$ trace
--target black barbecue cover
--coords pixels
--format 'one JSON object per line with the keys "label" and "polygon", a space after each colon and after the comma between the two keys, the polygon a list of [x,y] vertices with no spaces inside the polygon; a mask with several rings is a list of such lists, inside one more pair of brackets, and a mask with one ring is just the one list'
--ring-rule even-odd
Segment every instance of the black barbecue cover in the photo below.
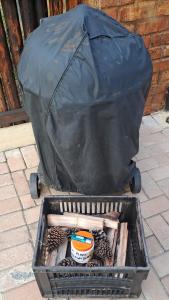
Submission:
{"label": "black barbecue cover", "polygon": [[23,90],[23,103],[32,123],[40,158],[40,171],[45,183],[61,190],[77,191],[86,194],[105,194],[122,191],[124,187],[129,181],[131,170],[131,160],[138,151],[139,145],[139,129],[143,113],[144,106],[152,75],[152,63],[141,36],[130,32],[113,19],[102,12],[84,5],[80,5],[65,14],[42,19],[39,27],[26,40],[18,68],[19,79]]}

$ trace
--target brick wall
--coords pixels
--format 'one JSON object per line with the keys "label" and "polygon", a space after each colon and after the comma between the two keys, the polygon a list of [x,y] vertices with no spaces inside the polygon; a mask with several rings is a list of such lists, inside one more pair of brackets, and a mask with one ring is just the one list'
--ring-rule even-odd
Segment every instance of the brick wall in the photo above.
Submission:
{"label": "brick wall", "polygon": [[144,39],[147,48],[152,58],[153,62],[153,75],[152,84],[147,101],[145,110],[145,114],[151,113],[160,109],[164,106],[166,89],[169,85],[169,0],[147,0],[145,1],[141,0],[83,0],[82,2],[104,10],[107,14],[118,20],[119,22],[130,30],[138,33],[142,35]]}

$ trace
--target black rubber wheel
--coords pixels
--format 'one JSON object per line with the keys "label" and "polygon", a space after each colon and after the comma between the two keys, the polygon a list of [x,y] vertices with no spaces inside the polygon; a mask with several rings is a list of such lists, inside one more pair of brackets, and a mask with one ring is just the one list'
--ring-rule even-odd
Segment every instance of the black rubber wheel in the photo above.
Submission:
{"label": "black rubber wheel", "polygon": [[139,193],[141,190],[141,177],[140,170],[136,167],[134,170],[134,172],[130,182],[130,189],[132,193]]}
{"label": "black rubber wheel", "polygon": [[30,175],[30,179],[29,184],[31,197],[34,199],[38,199],[40,195],[40,189],[39,182],[39,178],[37,173],[31,173]]}

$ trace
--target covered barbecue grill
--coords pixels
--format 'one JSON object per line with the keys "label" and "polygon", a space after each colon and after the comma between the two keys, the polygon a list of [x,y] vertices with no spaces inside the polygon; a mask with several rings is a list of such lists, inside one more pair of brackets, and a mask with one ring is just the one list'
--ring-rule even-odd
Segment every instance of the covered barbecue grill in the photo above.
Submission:
{"label": "covered barbecue grill", "polygon": [[40,159],[40,164],[38,174],[32,174],[30,181],[31,194],[33,198],[38,196],[39,181],[63,191],[72,191],[87,194],[109,194],[113,192],[122,192],[126,185],[130,184],[132,192],[139,192],[141,188],[140,173],[132,159],[137,153],[139,148],[139,131],[145,103],[152,76],[152,63],[141,36],[130,32],[113,19],[102,12],[84,5],[79,5],[74,9],[64,14],[43,19],[39,27],[27,38],[18,68],[19,79],[23,89],[23,99],[24,107],[29,116],[32,123]]}

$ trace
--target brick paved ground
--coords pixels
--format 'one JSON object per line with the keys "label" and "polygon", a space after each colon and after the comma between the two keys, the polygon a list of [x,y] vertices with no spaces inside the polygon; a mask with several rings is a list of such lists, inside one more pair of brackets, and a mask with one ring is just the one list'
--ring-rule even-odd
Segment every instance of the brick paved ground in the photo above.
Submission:
{"label": "brick paved ground", "polygon": [[[31,263],[37,227],[37,223],[41,200],[45,194],[53,194],[57,193],[53,189],[43,188],[42,197],[38,200],[35,201],[30,197],[28,184],[29,174],[37,169],[38,159],[35,146],[32,145],[20,148],[0,153],[0,258],[0,293],[1,291],[0,299],[7,300],[13,299],[20,300],[38,300],[42,299],[33,276],[31,268]],[[165,128],[158,123],[158,120],[149,116],[143,119],[140,135],[140,151],[136,157],[138,167],[142,172],[142,191],[139,196],[141,202],[142,214],[144,218],[144,225],[149,255],[151,259],[152,268],[148,278],[142,285],[142,294],[139,300],[164,300],[169,299],[169,128]]]}

